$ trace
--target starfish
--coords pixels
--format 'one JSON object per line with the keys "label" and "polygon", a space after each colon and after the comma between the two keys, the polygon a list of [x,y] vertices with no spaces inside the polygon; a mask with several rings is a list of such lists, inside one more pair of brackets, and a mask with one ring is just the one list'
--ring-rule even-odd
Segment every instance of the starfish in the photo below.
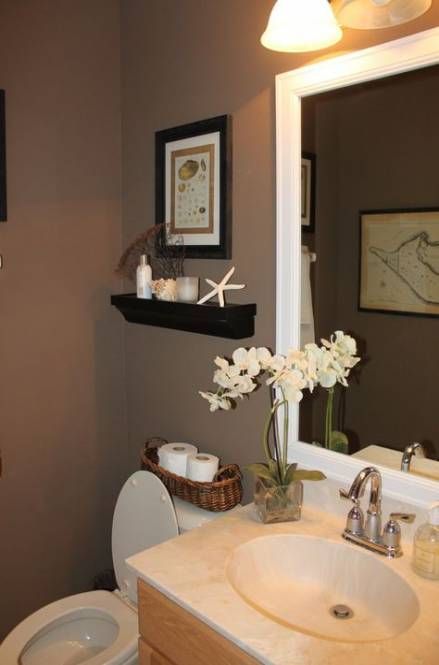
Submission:
{"label": "starfish", "polygon": [[235,267],[232,267],[218,284],[214,281],[206,278],[205,280],[209,285],[213,287],[212,291],[211,291],[198,301],[198,305],[205,303],[216,295],[218,296],[220,307],[225,307],[224,292],[228,290],[235,290],[245,288],[245,284],[226,284],[231,277],[235,271]]}

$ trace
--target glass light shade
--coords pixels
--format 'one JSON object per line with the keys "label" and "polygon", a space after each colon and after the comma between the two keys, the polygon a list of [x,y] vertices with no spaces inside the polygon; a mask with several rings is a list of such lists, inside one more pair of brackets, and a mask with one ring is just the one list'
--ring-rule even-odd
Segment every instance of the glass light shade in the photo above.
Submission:
{"label": "glass light shade", "polygon": [[277,0],[272,10],[266,29],[261,38],[262,45],[271,50],[287,52],[303,52],[321,49],[329,46],[339,41],[342,36],[342,32],[335,18],[330,5],[327,0]]}
{"label": "glass light shade", "polygon": [[366,29],[387,28],[410,21],[418,17],[427,11],[431,6],[433,0],[336,0],[332,3],[334,12],[340,24],[347,27],[359,29]]}

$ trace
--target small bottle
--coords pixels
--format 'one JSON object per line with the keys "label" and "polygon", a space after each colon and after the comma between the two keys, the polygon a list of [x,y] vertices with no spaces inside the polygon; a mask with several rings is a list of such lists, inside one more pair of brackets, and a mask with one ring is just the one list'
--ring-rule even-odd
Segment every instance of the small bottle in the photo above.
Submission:
{"label": "small bottle", "polygon": [[141,255],[141,260],[136,272],[137,298],[150,299],[152,298],[151,284],[152,278],[152,270],[150,265],[148,265],[146,255]]}
{"label": "small bottle", "polygon": [[439,580],[439,501],[430,506],[428,521],[419,527],[416,532],[414,540],[413,557],[413,567],[416,573],[423,577],[433,580]]}

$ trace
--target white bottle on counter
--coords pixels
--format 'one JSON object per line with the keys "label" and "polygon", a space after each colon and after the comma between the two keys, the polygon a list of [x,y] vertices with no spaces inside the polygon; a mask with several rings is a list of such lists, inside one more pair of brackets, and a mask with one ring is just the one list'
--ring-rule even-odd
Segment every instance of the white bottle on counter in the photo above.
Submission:
{"label": "white bottle on counter", "polygon": [[152,271],[151,267],[147,262],[147,255],[141,255],[141,260],[136,272],[137,298],[150,299],[152,298],[151,284],[152,278]]}
{"label": "white bottle on counter", "polygon": [[430,506],[428,521],[419,527],[416,532],[414,540],[413,553],[413,567],[416,573],[431,580],[439,580],[439,501]]}

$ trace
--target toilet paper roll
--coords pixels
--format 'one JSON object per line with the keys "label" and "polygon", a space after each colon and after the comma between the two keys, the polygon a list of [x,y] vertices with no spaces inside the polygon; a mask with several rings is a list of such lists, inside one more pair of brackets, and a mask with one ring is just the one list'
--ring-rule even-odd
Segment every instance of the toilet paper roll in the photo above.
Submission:
{"label": "toilet paper roll", "polygon": [[159,463],[162,467],[174,474],[184,477],[187,477],[187,461],[189,456],[193,454],[197,454],[198,450],[195,445],[179,442],[164,444],[158,449]]}
{"label": "toilet paper roll", "polygon": [[219,462],[219,458],[213,455],[202,453],[189,455],[187,462],[187,478],[191,480],[202,482],[212,482],[215,475],[218,470]]}

